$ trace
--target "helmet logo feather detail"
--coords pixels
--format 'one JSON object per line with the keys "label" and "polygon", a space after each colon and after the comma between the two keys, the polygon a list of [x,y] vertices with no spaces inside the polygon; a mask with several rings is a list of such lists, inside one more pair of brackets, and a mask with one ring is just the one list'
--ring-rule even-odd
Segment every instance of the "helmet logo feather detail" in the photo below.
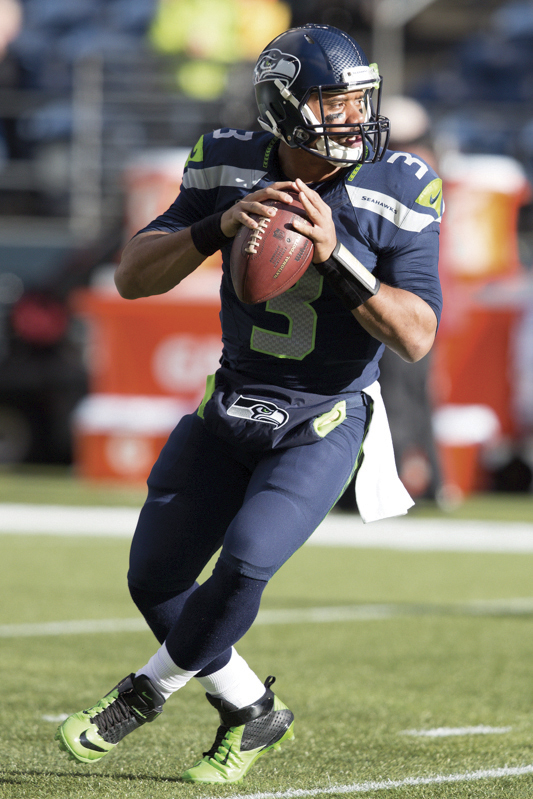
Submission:
{"label": "helmet logo feather detail", "polygon": [[278,80],[286,87],[290,87],[299,74],[302,65],[297,57],[284,53],[277,49],[272,49],[263,53],[254,70],[254,85],[267,80]]}

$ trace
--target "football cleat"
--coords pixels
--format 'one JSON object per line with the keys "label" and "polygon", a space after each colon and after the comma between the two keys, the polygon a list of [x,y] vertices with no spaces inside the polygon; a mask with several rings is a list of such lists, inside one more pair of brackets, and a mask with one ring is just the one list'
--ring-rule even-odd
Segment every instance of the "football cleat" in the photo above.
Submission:
{"label": "football cleat", "polygon": [[224,784],[240,782],[257,759],[269,751],[279,749],[282,742],[294,739],[294,715],[269,688],[276,679],[270,676],[265,683],[265,693],[256,703],[240,709],[225,701],[206,694],[208,700],[218,710],[221,722],[211,749],[203,754],[203,758],[182,774],[182,780],[187,782]]}
{"label": "football cleat", "polygon": [[86,710],[70,715],[57,730],[55,737],[61,749],[67,752],[71,758],[83,763],[91,763],[100,759],[110,752],[125,736],[147,722],[152,722],[162,712],[164,699],[145,675],[137,675],[131,674],[120,682],[115,688],[94,706]]}

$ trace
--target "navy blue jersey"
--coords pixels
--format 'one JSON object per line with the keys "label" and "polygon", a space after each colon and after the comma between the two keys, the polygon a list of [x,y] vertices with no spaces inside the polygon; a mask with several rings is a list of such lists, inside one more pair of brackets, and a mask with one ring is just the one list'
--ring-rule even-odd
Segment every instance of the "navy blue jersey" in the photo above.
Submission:
{"label": "navy blue jersey", "polygon": [[[222,249],[221,316],[223,339],[222,365],[259,382],[312,393],[328,395],[363,390],[379,376],[379,362],[384,346],[364,330],[312,265],[293,288],[278,297],[258,305],[245,305],[236,298],[230,275],[231,242]],[[441,180],[425,162],[409,154],[387,151],[382,161],[341,170],[334,179],[311,185],[331,208],[338,238],[383,283],[413,292],[426,301],[440,319],[442,299],[438,274],[438,233],[443,204]],[[278,159],[278,142],[271,134],[223,129],[203,136],[192,150],[186,164],[180,194],[169,209],[142,230],[178,231],[218,211],[224,211],[244,196],[275,181],[286,180]]]}

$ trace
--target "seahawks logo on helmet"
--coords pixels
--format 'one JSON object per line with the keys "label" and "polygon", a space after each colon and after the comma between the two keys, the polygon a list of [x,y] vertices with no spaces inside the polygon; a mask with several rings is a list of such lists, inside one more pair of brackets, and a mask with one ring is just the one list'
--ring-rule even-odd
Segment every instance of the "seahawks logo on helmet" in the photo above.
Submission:
{"label": "seahawks logo on helmet", "polygon": [[300,72],[301,66],[299,59],[292,55],[284,53],[277,49],[273,49],[265,52],[259,60],[254,70],[254,84],[256,85],[264,81],[269,81],[280,80],[286,87],[290,87]]}
{"label": "seahawks logo on helmet", "polygon": [[283,409],[271,402],[247,397],[240,395],[237,399],[227,410],[227,415],[268,424],[277,429],[283,426],[289,420],[289,414]]}

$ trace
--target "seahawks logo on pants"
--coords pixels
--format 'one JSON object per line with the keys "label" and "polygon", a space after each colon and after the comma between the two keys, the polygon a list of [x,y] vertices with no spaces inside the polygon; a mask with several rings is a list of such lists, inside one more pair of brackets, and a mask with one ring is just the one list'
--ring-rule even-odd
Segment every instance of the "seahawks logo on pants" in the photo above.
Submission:
{"label": "seahawks logo on pants", "polygon": [[227,410],[227,414],[231,416],[269,424],[273,426],[277,429],[283,426],[289,420],[289,414],[283,409],[271,402],[254,398],[245,397],[240,395],[237,399]]}

